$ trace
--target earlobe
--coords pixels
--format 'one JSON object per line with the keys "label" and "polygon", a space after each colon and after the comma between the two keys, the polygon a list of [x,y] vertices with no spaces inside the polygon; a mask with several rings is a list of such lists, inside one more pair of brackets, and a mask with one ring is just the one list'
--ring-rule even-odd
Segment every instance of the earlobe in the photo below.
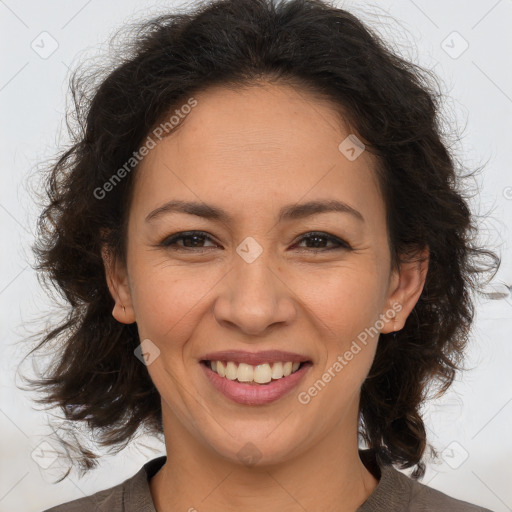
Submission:
{"label": "earlobe", "polygon": [[102,246],[102,254],[105,270],[105,275],[110,293],[115,302],[112,312],[112,316],[120,323],[130,324],[135,322],[135,316],[132,304],[131,296],[126,269],[117,264],[110,250],[106,246]]}
{"label": "earlobe", "polygon": [[420,297],[424,287],[428,270],[429,258],[429,249],[427,247],[417,252],[407,261],[401,263],[399,271],[393,276],[391,283],[387,304],[388,312],[392,310],[396,313],[390,317],[392,321],[387,321],[385,327],[380,331],[383,333],[388,333],[401,330],[404,326],[407,319]]}

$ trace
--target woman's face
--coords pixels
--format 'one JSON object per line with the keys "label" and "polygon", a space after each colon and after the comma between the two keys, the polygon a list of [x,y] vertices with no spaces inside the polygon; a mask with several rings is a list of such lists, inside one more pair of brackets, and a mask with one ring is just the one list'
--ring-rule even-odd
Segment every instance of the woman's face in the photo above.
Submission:
{"label": "woman's face", "polygon": [[[166,444],[175,437],[229,460],[277,463],[322,443],[349,438],[355,442],[360,388],[370,368],[380,332],[399,330],[420,295],[425,272],[416,267],[404,267],[400,274],[391,271],[384,202],[374,173],[375,159],[350,141],[331,105],[287,86],[267,85],[236,90],[213,88],[193,97],[198,101],[179,130],[162,139],[140,164],[129,218],[127,266],[110,273],[112,293],[116,299],[115,317],[126,324],[136,321],[147,358],[147,369],[162,398]],[[264,381],[280,372],[279,363],[307,361],[294,375],[259,384],[239,383],[233,376]],[[209,357],[234,363],[223,378],[208,367]],[[171,207],[154,211],[172,201],[200,204],[195,214]],[[299,208],[309,202],[324,203],[339,202],[339,209]],[[201,231],[194,235],[172,241],[171,235],[191,231]],[[264,351],[282,351],[290,354],[258,354]],[[226,351],[241,351],[245,354],[211,354]]]}

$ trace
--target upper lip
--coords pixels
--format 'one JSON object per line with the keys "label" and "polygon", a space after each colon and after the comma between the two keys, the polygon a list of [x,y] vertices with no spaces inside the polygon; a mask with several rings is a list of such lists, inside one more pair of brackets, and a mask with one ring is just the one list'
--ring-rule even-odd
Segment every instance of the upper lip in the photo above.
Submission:
{"label": "upper lip", "polygon": [[236,350],[225,350],[204,355],[200,360],[213,361],[229,361],[254,365],[277,362],[306,362],[311,360],[306,356],[300,355],[300,354],[276,350],[271,350],[256,352],[251,352]]}

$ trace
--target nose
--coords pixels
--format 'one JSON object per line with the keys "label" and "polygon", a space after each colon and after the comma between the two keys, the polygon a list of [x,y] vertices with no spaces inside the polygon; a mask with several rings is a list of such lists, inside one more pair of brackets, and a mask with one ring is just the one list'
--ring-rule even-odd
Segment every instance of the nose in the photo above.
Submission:
{"label": "nose", "polygon": [[296,313],[296,304],[291,290],[278,270],[264,255],[265,251],[256,260],[249,263],[242,258],[236,257],[232,269],[219,284],[219,292],[212,309],[217,322],[224,327],[238,330],[246,334],[254,336],[263,336],[278,325],[290,325],[294,320]]}

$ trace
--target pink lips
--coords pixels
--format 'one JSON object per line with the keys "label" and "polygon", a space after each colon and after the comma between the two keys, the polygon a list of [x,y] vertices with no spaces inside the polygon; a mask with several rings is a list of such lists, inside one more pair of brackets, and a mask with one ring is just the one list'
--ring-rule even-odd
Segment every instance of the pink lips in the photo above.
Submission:
{"label": "pink lips", "polygon": [[[248,405],[261,405],[273,402],[284,396],[294,388],[304,376],[311,366],[311,362],[303,363],[297,371],[286,377],[272,381],[267,384],[260,384],[240,383],[236,380],[231,380],[220,376],[203,363],[201,365],[207,377],[214,387],[226,397],[238,403]],[[234,359],[238,362],[247,362],[236,358],[231,358],[231,362]],[[263,362],[275,362],[266,358]],[[291,359],[284,358],[284,361],[290,361]],[[246,364],[259,364],[257,362]],[[227,360],[225,359],[212,359],[215,360]]]}

